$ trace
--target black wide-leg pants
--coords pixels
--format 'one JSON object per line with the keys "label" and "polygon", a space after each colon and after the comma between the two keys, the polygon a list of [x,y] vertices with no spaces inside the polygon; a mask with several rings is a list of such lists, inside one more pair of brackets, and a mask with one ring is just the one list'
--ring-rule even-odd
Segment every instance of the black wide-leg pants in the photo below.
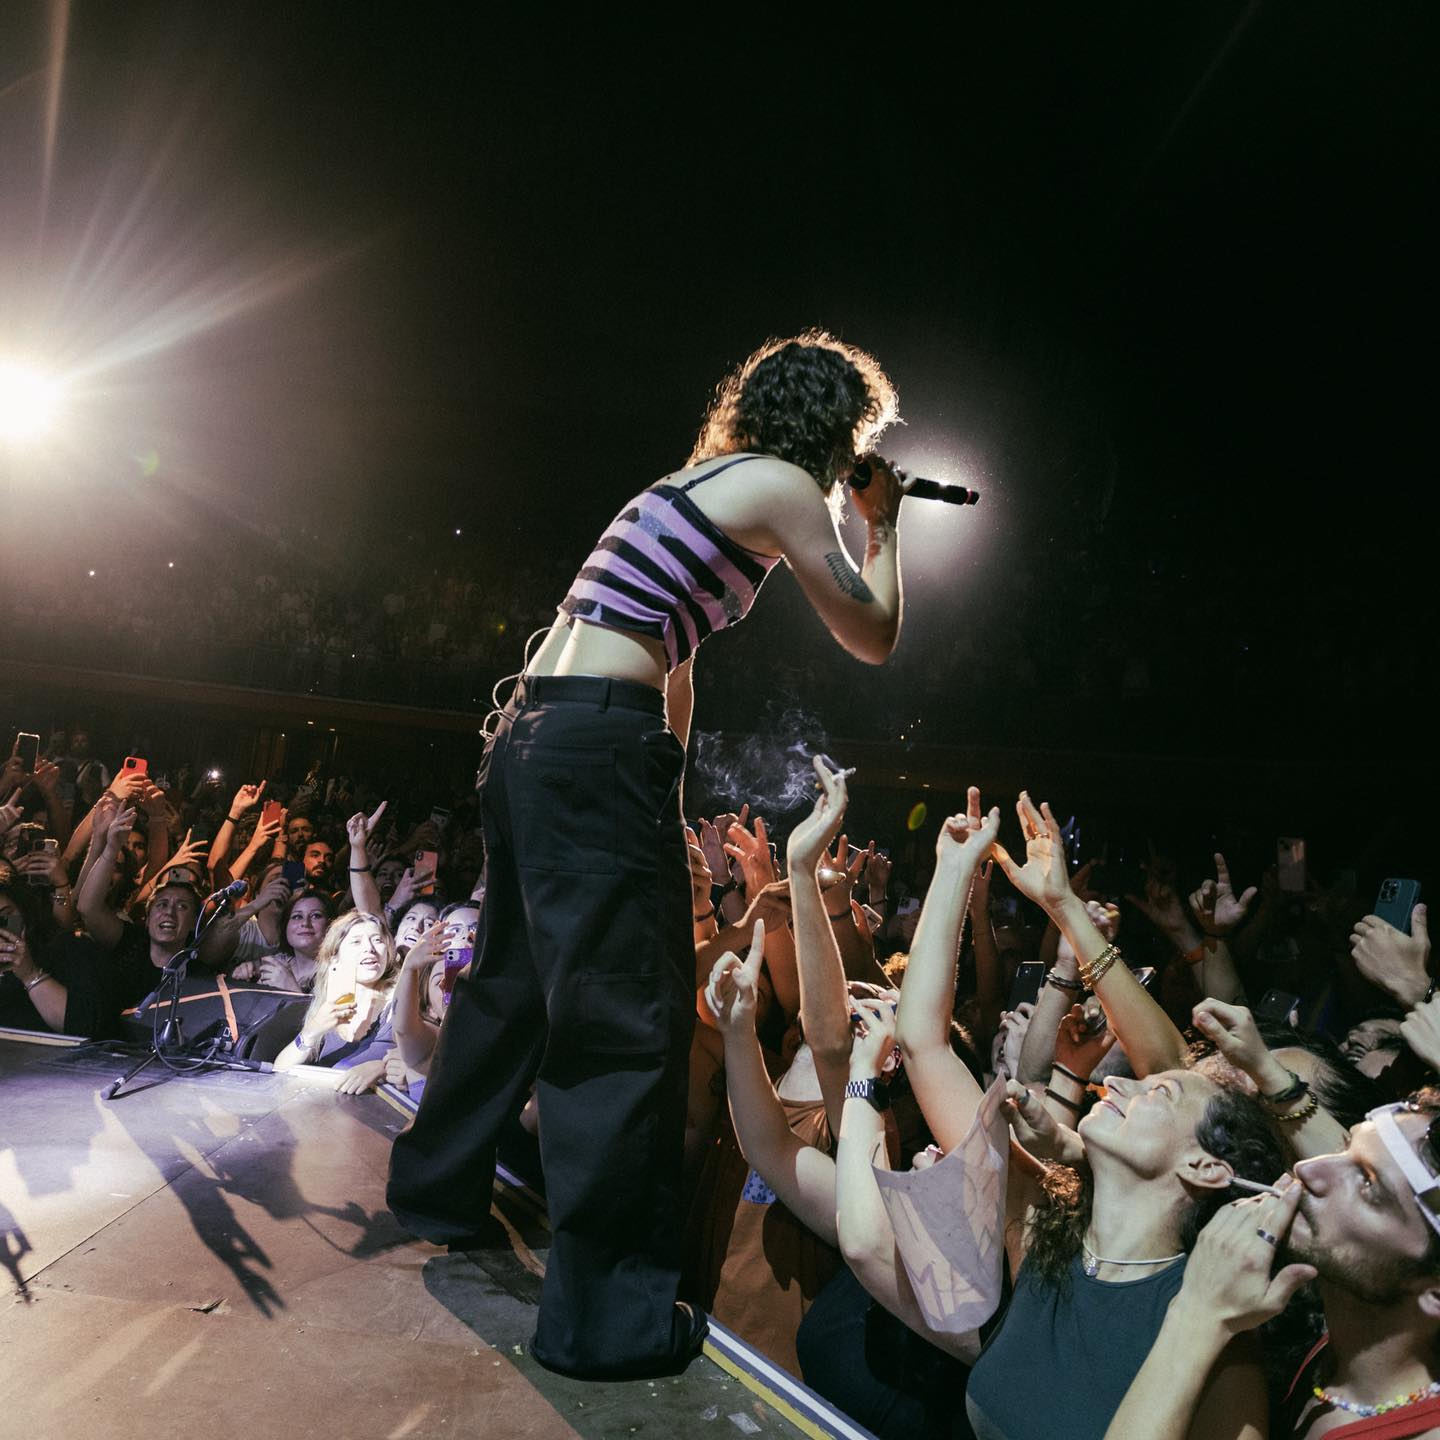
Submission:
{"label": "black wide-leg pants", "polygon": [[671,1360],[680,1258],[680,1197],[689,1049],[696,1013],[690,881],[678,796],[685,752],[664,721],[663,696],[652,687],[600,677],[523,677],[485,753],[480,774],[486,885],[471,976],[457,983],[416,1118],[394,1143],[387,1199],[407,1230],[441,1244],[484,1230],[489,1213],[498,1135],[536,1085],[551,1243],[533,1351],[539,1361],[569,1374],[655,1374]]}

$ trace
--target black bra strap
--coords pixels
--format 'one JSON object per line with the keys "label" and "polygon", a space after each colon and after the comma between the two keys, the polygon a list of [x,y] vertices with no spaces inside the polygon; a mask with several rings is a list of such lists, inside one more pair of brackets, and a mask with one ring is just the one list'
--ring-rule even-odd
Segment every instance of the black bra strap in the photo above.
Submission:
{"label": "black bra strap", "polygon": [[679,487],[682,493],[688,492],[696,485],[717,475],[732,466],[762,457],[748,454],[731,459],[702,475],[696,477]]}

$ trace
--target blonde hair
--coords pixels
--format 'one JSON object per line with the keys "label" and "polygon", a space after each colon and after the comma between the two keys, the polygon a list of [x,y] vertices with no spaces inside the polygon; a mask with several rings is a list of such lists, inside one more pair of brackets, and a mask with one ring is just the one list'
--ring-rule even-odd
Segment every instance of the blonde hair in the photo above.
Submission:
{"label": "blonde hair", "polygon": [[367,922],[375,927],[382,938],[386,962],[385,969],[376,988],[392,989],[401,967],[401,962],[393,937],[383,919],[368,912],[353,910],[331,923],[317,952],[314,990],[311,1003],[301,1028],[306,1031],[327,1001],[330,986],[329,976],[344,940],[359,924]]}

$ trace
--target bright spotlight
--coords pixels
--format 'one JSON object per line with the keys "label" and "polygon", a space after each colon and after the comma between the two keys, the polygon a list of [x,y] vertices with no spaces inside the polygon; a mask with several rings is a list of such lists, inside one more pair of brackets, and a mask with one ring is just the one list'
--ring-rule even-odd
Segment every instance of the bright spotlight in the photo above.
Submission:
{"label": "bright spotlight", "polygon": [[0,440],[23,441],[37,437],[49,427],[59,408],[63,391],[60,379],[36,367],[11,360],[0,360]]}

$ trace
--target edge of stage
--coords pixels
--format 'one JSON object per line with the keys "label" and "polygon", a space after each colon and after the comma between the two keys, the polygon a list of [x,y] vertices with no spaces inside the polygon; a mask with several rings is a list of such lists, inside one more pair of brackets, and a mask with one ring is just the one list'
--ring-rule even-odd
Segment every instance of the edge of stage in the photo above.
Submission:
{"label": "edge of stage", "polygon": [[867,1440],[866,1432],[718,1324],[685,1375],[656,1381],[586,1384],[545,1372],[527,1353],[549,1240],[541,1198],[502,1167],[493,1202],[510,1248],[453,1255],[405,1236],[383,1205],[387,1149],[415,1106],[403,1092],[337,1097],[335,1072],[302,1067],[284,1073],[141,1077],[114,1101],[101,1096],[129,1059],[71,1038],[0,1029],[0,1263],[9,1275],[10,1303],[0,1310],[0,1401],[7,1433],[51,1434],[58,1424],[119,1439],[196,1431],[214,1437],[294,1432],[407,1440],[475,1432],[537,1439],[752,1434]]}

